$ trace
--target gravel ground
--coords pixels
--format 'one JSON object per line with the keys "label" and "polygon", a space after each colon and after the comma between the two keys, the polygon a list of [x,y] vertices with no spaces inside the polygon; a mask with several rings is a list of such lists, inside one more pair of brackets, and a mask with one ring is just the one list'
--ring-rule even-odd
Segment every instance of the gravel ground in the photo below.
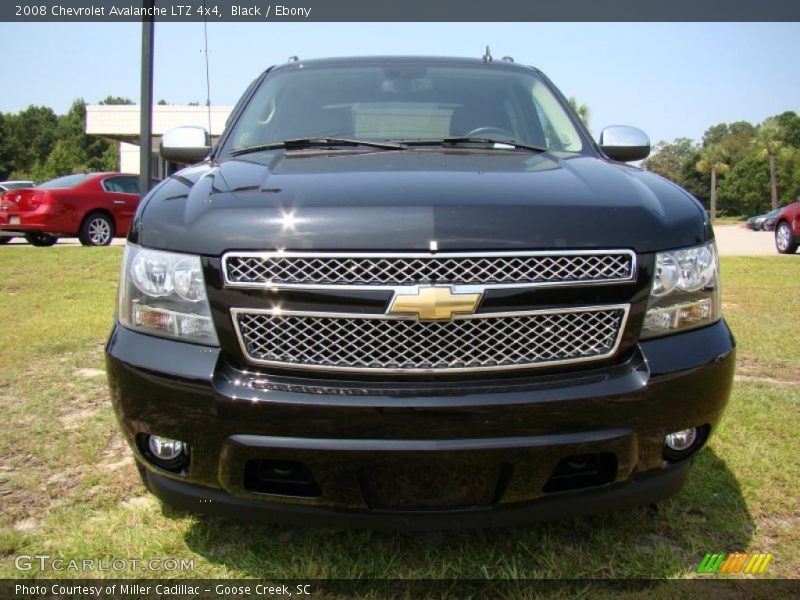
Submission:
{"label": "gravel ground", "polygon": [[745,256],[778,255],[774,242],[774,235],[772,231],[751,231],[742,224],[719,224],[714,227],[718,250],[721,256]]}

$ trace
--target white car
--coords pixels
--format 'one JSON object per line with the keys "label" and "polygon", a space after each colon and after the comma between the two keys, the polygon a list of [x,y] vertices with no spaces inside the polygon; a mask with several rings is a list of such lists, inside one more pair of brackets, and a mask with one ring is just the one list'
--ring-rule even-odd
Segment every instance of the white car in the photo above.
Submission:
{"label": "white car", "polygon": [[0,182],[0,193],[13,189],[30,188],[35,186],[34,182],[26,180],[14,180],[12,181],[4,181]]}

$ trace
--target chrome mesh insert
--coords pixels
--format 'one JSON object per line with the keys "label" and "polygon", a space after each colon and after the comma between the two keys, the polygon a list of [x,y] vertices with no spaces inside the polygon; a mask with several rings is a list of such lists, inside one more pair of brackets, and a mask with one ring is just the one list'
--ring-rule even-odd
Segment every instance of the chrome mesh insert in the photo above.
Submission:
{"label": "chrome mesh insert", "polygon": [[572,283],[601,283],[632,280],[634,273],[634,254],[628,251],[601,251],[595,252],[566,251],[552,252],[460,254],[456,253],[418,254],[375,254],[371,255],[308,253],[227,253],[224,258],[225,284],[235,286],[304,285],[405,285],[435,282],[441,283],[498,285]]}
{"label": "chrome mesh insert", "polygon": [[608,307],[461,316],[449,321],[423,321],[401,318],[372,318],[350,314],[344,316],[313,313],[307,314],[233,309],[233,317],[245,356],[254,363],[299,368],[392,372],[441,372],[457,370],[508,369],[594,360],[610,356],[616,351],[627,315],[627,305]]}

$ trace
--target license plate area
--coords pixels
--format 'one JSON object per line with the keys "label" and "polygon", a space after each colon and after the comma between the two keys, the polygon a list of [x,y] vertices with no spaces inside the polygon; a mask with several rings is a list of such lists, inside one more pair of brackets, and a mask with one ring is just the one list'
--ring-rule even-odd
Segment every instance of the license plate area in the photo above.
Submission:
{"label": "license plate area", "polygon": [[10,216],[9,219],[9,224],[12,225],[19,225],[21,224],[20,217],[18,216]]}
{"label": "license plate area", "polygon": [[490,507],[495,501],[504,465],[493,461],[477,460],[471,452],[448,456],[419,454],[390,457],[380,457],[359,469],[358,476],[364,498],[369,508],[375,510],[427,510]]}

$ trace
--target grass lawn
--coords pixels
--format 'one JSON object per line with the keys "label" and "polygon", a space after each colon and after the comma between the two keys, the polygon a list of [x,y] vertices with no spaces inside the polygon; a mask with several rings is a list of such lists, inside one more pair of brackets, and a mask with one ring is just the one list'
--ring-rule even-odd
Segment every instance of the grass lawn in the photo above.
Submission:
{"label": "grass lawn", "polygon": [[[38,553],[67,558],[193,558],[195,571],[172,574],[187,577],[395,578],[523,578],[690,577],[706,552],[761,551],[775,554],[766,574],[775,577],[800,577],[800,346],[797,326],[800,315],[800,257],[722,258],[724,309],[738,340],[740,373],[722,426],[698,458],[683,491],[665,503],[632,511],[505,530],[416,535],[298,529],[198,518],[166,510],[142,488],[108,400],[101,352],[112,321],[121,248],[59,248],[1,247],[0,252],[0,407],[0,577],[81,576],[80,572],[16,572],[13,556]],[[158,576],[164,573],[129,572],[127,576]]]}

